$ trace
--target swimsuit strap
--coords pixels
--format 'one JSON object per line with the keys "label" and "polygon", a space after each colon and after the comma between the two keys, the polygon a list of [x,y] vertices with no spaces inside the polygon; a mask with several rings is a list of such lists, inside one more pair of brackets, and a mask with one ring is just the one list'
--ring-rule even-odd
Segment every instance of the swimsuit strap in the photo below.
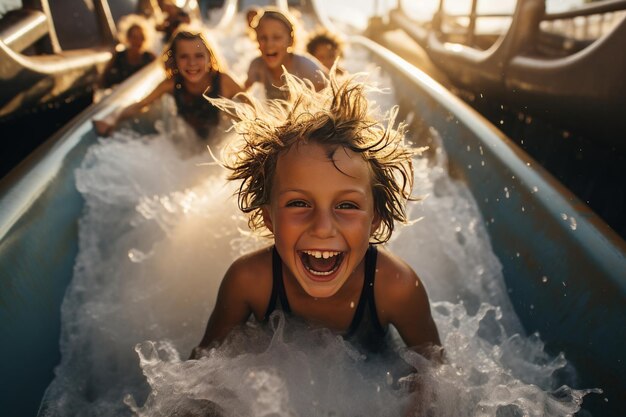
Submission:
{"label": "swimsuit strap", "polygon": [[286,314],[291,312],[283,282],[282,265],[282,261],[274,245],[272,249],[272,279],[273,281],[272,290],[269,303],[265,315],[265,320],[267,320],[272,312],[277,308],[282,309]]}
{"label": "swimsuit strap", "polygon": [[370,319],[376,330],[385,333],[385,332],[378,319],[374,297],[374,286],[376,270],[377,256],[378,251],[376,245],[370,245],[365,256],[365,277],[358,305],[354,317],[346,334],[348,337],[354,335],[360,326],[367,307],[370,315]]}

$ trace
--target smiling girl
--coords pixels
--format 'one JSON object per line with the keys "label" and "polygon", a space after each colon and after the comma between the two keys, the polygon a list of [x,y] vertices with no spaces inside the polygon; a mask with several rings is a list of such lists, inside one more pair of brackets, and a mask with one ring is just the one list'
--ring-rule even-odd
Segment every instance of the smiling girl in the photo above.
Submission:
{"label": "smiling girl", "polygon": [[184,28],[175,34],[169,48],[164,54],[167,78],[142,100],[114,113],[102,120],[94,120],[94,125],[99,135],[108,136],[120,121],[137,114],[144,108],[166,93],[173,95],[176,103],[178,113],[196,132],[200,138],[207,138],[219,120],[219,110],[205,99],[204,95],[213,98],[221,97],[230,98],[242,91],[241,86],[228,74],[224,71],[208,41],[202,32]]}
{"label": "smiling girl", "polygon": [[287,14],[276,9],[267,8],[258,12],[251,24],[255,30],[259,49],[261,55],[251,62],[248,72],[248,77],[245,83],[245,89],[250,88],[256,81],[261,83],[265,86],[266,99],[287,98],[287,92],[280,88],[284,84],[282,67],[292,74],[312,82],[317,91],[324,87],[324,79],[320,72],[326,73],[326,69],[313,57],[293,53],[295,44],[295,25],[292,18]]}
{"label": "smiling girl", "polygon": [[267,321],[274,310],[298,317],[314,327],[328,328],[366,352],[385,352],[390,345],[388,327],[393,324],[408,347],[428,356],[438,357],[440,342],[424,287],[415,272],[402,260],[375,245],[389,240],[396,221],[406,221],[405,202],[410,199],[413,177],[412,161],[413,151],[404,145],[402,128],[393,130],[393,117],[386,126],[369,116],[364,84],[349,80],[339,85],[331,73],[330,86],[317,93],[300,80],[288,74],[286,79],[291,96],[284,106],[255,107],[249,104],[220,100],[217,104],[239,120],[234,127],[245,139],[224,164],[232,171],[229,179],[242,181],[238,195],[240,209],[250,215],[249,222],[252,229],[265,229],[273,239],[273,245],[241,257],[232,264],[222,281],[216,304],[201,342],[191,355],[196,359],[207,348],[225,339],[232,329],[244,323],[252,316],[259,322]]}

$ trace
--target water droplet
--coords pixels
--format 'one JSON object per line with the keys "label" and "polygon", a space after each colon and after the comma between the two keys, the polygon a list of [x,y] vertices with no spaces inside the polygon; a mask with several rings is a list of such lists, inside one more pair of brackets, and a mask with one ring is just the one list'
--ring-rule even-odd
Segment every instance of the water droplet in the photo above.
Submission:
{"label": "water droplet", "polygon": [[534,310],[534,304],[532,304],[529,306],[531,310]]}
{"label": "water droplet", "polygon": [[392,385],[393,383],[393,378],[390,372],[387,372],[386,375],[386,382],[388,385]]}
{"label": "water droplet", "polygon": [[151,252],[147,254],[139,250],[133,248],[133,249],[129,250],[127,255],[131,262],[138,263],[140,263],[152,256],[152,252]]}
{"label": "water droplet", "polygon": [[533,186],[532,191],[536,193],[537,191],[538,193],[538,188],[537,186]]}
{"label": "water droplet", "polygon": [[572,230],[576,230],[577,228],[577,223],[575,218],[574,217],[570,217],[570,227]]}
{"label": "water droplet", "polygon": [[561,213],[561,217],[563,220],[567,220],[568,218],[567,214],[563,213]]}
{"label": "water droplet", "polygon": [[523,205],[521,208],[522,213],[523,212],[525,212],[525,208]]}
{"label": "water droplet", "polygon": [[355,305],[354,301],[351,301],[350,304],[350,308],[354,308],[355,306]]}
{"label": "water droplet", "polygon": [[518,252],[516,252],[516,257],[520,258],[518,257],[520,257],[520,253]]}
{"label": "water droplet", "polygon": [[543,276],[542,279],[541,279],[543,283],[547,283],[548,282],[548,278],[547,276]]}
{"label": "water droplet", "polygon": [[504,188],[505,194],[505,196],[507,199],[511,197],[510,196],[509,192],[508,187],[506,187]]}

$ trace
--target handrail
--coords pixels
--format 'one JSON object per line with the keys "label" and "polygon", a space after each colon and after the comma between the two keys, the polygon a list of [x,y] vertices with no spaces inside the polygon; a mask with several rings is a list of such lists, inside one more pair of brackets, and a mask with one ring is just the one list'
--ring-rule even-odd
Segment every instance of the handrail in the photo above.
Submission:
{"label": "handrail", "polygon": [[46,15],[42,11],[21,9],[13,12],[9,15],[4,16],[2,20],[3,27],[0,30],[0,41],[13,50],[19,52],[23,51],[48,33],[48,24]]}
{"label": "handrail", "polygon": [[64,52],[62,56],[53,55],[49,56],[27,56],[16,53],[0,41],[0,56],[2,56],[2,65],[0,65],[0,79],[8,79],[17,74],[25,68],[31,71],[44,74],[60,73],[62,71],[66,72],[74,69],[93,65],[94,61],[101,62],[106,62],[111,58],[111,53],[108,49],[104,50],[91,49],[92,54],[86,54],[84,50],[69,51]]}
{"label": "handrail", "polygon": [[555,13],[547,13],[542,20],[554,20],[569,19],[597,14],[621,11],[626,11],[626,0],[606,0],[605,2],[597,3],[590,3],[573,10]]}
{"label": "handrail", "polygon": [[[578,8],[562,12],[550,13],[546,13],[542,19],[543,20],[556,20],[569,19],[597,14],[598,14],[622,11],[626,11],[626,0],[607,0],[603,2],[593,3],[586,4]],[[512,17],[512,14],[502,13],[477,13],[476,18],[495,18]],[[443,9],[441,12],[445,17],[457,18],[464,17],[471,17],[472,13],[443,13]]]}
{"label": "handrail", "polygon": [[97,0],[94,4],[94,6],[97,11],[97,15],[101,34],[106,42],[107,43],[113,45],[117,42],[117,30],[116,25],[111,12],[110,7],[107,0]]}

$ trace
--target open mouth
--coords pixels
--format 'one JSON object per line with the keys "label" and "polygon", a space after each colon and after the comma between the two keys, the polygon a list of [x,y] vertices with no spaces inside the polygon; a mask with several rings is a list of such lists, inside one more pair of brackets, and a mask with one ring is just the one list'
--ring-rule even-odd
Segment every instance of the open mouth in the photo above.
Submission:
{"label": "open mouth", "polygon": [[299,251],[299,253],[302,263],[307,271],[313,275],[322,279],[331,275],[338,270],[343,260],[344,256],[344,252],[332,251],[309,250]]}

